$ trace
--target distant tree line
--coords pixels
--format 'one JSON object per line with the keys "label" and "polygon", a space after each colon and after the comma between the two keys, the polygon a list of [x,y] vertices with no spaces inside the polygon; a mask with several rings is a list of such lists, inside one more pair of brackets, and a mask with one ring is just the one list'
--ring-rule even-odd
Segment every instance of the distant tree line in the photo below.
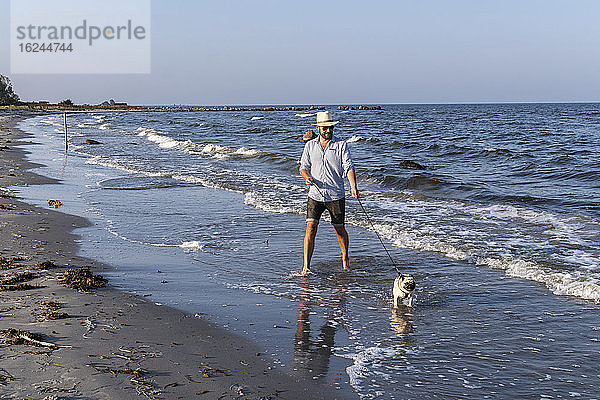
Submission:
{"label": "distant tree line", "polygon": [[20,101],[19,97],[13,90],[12,85],[9,78],[2,75],[0,75],[0,105],[11,105],[18,104]]}

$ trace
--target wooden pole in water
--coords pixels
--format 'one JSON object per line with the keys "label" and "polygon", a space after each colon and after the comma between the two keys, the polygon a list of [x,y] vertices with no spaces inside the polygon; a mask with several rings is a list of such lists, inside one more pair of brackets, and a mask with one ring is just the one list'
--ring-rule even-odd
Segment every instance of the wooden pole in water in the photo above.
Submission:
{"label": "wooden pole in water", "polygon": [[68,150],[68,138],[67,121],[67,115],[65,111],[64,116],[64,125],[65,143],[65,152],[69,151]]}

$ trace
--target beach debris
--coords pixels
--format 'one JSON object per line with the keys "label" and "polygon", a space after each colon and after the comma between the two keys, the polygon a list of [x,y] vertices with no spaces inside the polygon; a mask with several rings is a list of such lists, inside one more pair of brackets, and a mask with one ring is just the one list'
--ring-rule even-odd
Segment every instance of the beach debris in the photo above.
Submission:
{"label": "beach debris", "polygon": [[52,261],[48,260],[38,264],[34,267],[37,270],[47,270],[51,269],[60,268],[60,266],[59,266]]}
{"label": "beach debris", "polygon": [[11,341],[9,342],[14,345],[30,345],[40,347],[57,348],[58,346],[54,344],[42,341],[44,337],[42,334],[38,334],[25,331],[18,330],[13,328],[8,329],[2,330],[1,329],[0,334]]}
{"label": "beach debris", "polygon": [[147,372],[140,368],[125,368],[121,369],[115,368],[105,365],[90,363],[86,365],[101,373],[110,373],[114,375],[128,375],[132,377],[130,381],[138,385],[138,393],[152,399],[160,393],[156,389],[154,384],[146,380]]}
{"label": "beach debris", "polygon": [[63,307],[62,305],[56,302],[52,301],[41,301],[37,303],[44,309],[38,317],[38,322],[61,319],[70,318],[70,315],[66,313],[62,313],[55,311]]}
{"label": "beach debris", "polygon": [[249,388],[245,386],[241,385],[236,385],[234,384],[229,387],[230,390],[234,392],[238,395],[241,396],[245,396],[249,395]]}
{"label": "beach debris", "polygon": [[202,368],[201,368],[200,372],[203,377],[206,378],[210,378],[214,377],[218,375],[227,376],[231,376],[231,372],[230,371],[217,368],[209,367],[211,366],[206,366]]}
{"label": "beach debris", "polygon": [[41,286],[27,284],[26,282],[30,281],[38,277],[36,274],[29,272],[21,272],[9,276],[3,277],[0,281],[0,292],[5,291],[14,291],[29,290],[34,289],[41,288]]}
{"label": "beach debris", "polygon": [[9,258],[0,256],[0,270],[4,270],[16,268],[23,266],[22,265],[17,263],[20,261],[24,261],[23,260],[22,258],[14,257]]}
{"label": "beach debris", "polygon": [[85,144],[92,145],[97,145],[102,144],[102,143],[96,140],[90,139],[86,139]]}
{"label": "beach debris", "polygon": [[4,191],[0,192],[0,198],[9,199],[15,199],[16,197],[16,196],[7,191],[3,190]]}
{"label": "beach debris", "polygon": [[86,292],[92,289],[106,287],[107,279],[99,275],[94,275],[89,268],[81,268],[79,269],[67,269],[62,276],[58,278],[61,283],[74,290],[82,292]]}
{"label": "beach debris", "polygon": [[54,311],[45,311],[41,312],[38,318],[38,322],[61,319],[70,318],[70,315],[66,313],[61,313]]}
{"label": "beach debris", "polygon": [[38,277],[37,275],[31,272],[21,272],[19,273],[15,273],[15,274],[3,277],[0,281],[0,285],[12,285],[24,282],[27,282],[32,280]]}
{"label": "beach debris", "polygon": [[106,373],[110,373],[115,375],[122,374],[134,376],[136,378],[142,378],[148,373],[140,368],[132,369],[133,368],[116,369],[106,365],[102,365],[90,363],[86,366],[88,366],[92,368],[98,372]]}
{"label": "beach debris", "polygon": [[63,307],[62,306],[60,303],[54,301],[48,300],[42,300],[44,301],[39,301],[38,304],[42,307],[47,310],[57,310]]}
{"label": "beach debris", "polygon": [[57,209],[63,204],[60,200],[48,200],[48,206],[53,207]]}
{"label": "beach debris", "polygon": [[0,385],[5,385],[7,381],[8,382],[14,381],[14,377],[4,369],[0,369]]}
{"label": "beach debris", "polygon": [[14,285],[0,285],[0,292],[7,291],[22,291],[35,289],[42,288],[42,286],[33,285],[27,284],[18,284]]}

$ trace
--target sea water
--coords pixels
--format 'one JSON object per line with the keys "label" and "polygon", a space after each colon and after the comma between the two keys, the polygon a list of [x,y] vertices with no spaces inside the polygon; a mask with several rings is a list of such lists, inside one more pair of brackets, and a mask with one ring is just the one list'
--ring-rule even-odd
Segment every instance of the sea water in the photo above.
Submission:
{"label": "sea water", "polygon": [[[37,172],[61,179],[64,185],[18,189],[34,203],[43,204],[49,198],[61,198],[63,210],[90,218],[94,226],[80,230],[82,254],[111,264],[116,269],[108,275],[114,285],[218,323],[261,344],[275,360],[278,368],[328,384],[363,398],[539,398],[594,397],[599,379],[597,371],[600,287],[600,104],[506,104],[498,105],[383,105],[381,111],[330,111],[340,121],[333,135],[348,142],[357,172],[362,201],[374,224],[374,230],[356,200],[347,200],[347,222],[350,234],[353,272],[342,274],[339,248],[327,219],[320,224],[311,275],[301,278],[306,188],[298,173],[302,134],[312,127],[314,115],[292,111],[109,113],[69,114],[69,154],[64,154],[62,115],[47,115],[23,121],[21,128],[36,135],[30,158],[45,165]],[[391,309],[391,293],[395,271],[373,230],[380,234],[398,266],[417,281],[415,308]],[[99,140],[99,145],[86,145],[85,139]]]}

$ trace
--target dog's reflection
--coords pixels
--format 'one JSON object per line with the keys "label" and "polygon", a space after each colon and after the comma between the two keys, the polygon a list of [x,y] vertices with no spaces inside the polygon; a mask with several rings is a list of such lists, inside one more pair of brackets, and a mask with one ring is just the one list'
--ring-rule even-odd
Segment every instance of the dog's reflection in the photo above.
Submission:
{"label": "dog's reflection", "polygon": [[310,378],[322,379],[327,373],[334,343],[336,331],[341,324],[341,314],[345,301],[345,294],[343,289],[339,287],[333,303],[333,309],[329,312],[320,328],[316,332],[311,330],[311,307],[313,303],[311,296],[311,290],[309,282],[306,278],[302,284],[302,291],[298,311],[297,328],[294,339],[294,352],[293,367],[294,373],[306,376]]}
{"label": "dog's reflection", "polygon": [[404,336],[411,333],[414,331],[414,327],[412,323],[412,316],[410,307],[400,305],[402,306],[392,308],[391,311],[390,325],[392,329],[396,332],[398,337],[406,337]]}

